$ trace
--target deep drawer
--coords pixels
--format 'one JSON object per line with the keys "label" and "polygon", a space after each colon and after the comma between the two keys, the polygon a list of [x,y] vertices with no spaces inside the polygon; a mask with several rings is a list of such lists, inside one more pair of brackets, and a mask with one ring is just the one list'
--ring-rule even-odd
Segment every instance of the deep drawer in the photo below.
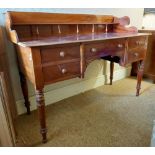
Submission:
{"label": "deep drawer", "polygon": [[45,85],[46,84],[54,82],[61,81],[65,79],[69,79],[71,78],[80,76],[80,63],[78,60],[77,62],[69,63],[62,64],[58,65],[50,66],[43,67],[43,73]]}

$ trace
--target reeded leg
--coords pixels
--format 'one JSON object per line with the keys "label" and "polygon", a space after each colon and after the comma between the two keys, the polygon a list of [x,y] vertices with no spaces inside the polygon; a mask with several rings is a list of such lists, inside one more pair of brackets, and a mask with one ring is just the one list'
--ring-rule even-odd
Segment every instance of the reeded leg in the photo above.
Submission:
{"label": "reeded leg", "polygon": [[47,138],[46,136],[47,132],[46,123],[45,112],[45,108],[44,95],[43,90],[36,90],[36,99],[38,110],[39,119],[40,123],[40,132],[42,136],[42,142],[45,143],[47,142]]}
{"label": "reeded leg", "polygon": [[114,62],[110,61],[110,85],[112,85],[113,76],[114,66]]}
{"label": "reeded leg", "polygon": [[20,73],[20,78],[21,86],[24,98],[25,102],[24,101],[25,106],[27,109],[27,114],[30,114],[30,104],[28,94],[28,88],[26,79],[24,75],[22,75],[24,74],[20,72],[19,75]]}
{"label": "reeded leg", "polygon": [[137,88],[136,86],[137,89],[136,96],[139,96],[139,94],[141,87],[141,83],[143,75],[144,69],[144,61],[140,61],[138,62],[138,66],[137,79]]}

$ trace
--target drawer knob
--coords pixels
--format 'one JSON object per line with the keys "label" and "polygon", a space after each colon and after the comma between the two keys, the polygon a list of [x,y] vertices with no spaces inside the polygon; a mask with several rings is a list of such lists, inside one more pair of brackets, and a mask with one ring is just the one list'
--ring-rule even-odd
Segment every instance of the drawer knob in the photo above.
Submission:
{"label": "drawer knob", "polygon": [[64,68],[61,70],[63,74],[64,74],[68,71]]}
{"label": "drawer knob", "polygon": [[29,61],[32,61],[32,56],[33,55],[29,54]]}
{"label": "drawer knob", "polygon": [[138,53],[134,53],[134,56],[138,57],[139,54]]}
{"label": "drawer knob", "polygon": [[96,53],[97,51],[97,49],[95,48],[91,48],[91,52]]}
{"label": "drawer knob", "polygon": [[60,52],[60,57],[64,57],[65,56],[65,52],[63,51]]}
{"label": "drawer knob", "polygon": [[123,44],[118,44],[118,48],[122,48],[123,46]]}

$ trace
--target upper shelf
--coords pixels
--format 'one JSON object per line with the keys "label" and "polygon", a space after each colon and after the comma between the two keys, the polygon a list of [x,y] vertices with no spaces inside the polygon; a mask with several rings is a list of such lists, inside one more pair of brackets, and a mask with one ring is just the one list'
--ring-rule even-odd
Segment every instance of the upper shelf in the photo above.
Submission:
{"label": "upper shelf", "polygon": [[67,41],[69,38],[69,41],[73,40],[77,42],[78,42],[78,37],[80,38],[79,40],[90,40],[92,36],[97,39],[104,38],[105,34],[111,33],[137,33],[137,28],[133,27],[125,27],[129,25],[130,21],[129,17],[126,16],[121,18],[118,18],[114,16],[108,15],[101,15],[79,14],[63,14],[53,13],[31,12],[7,12],[6,15],[6,26],[7,32],[9,37],[12,42],[17,44],[20,42],[35,42],[38,44],[39,42],[44,45],[47,43],[42,43],[48,41],[47,45],[48,44],[52,44],[58,43],[60,38],[63,40]]}

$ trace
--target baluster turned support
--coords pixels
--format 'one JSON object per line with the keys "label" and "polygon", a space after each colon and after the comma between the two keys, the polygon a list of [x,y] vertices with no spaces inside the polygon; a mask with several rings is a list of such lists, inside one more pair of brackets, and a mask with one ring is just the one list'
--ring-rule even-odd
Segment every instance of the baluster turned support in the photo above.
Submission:
{"label": "baluster turned support", "polygon": [[76,30],[77,29],[76,31],[77,35],[77,40],[79,40],[79,28],[78,23],[76,26],[77,26]]}
{"label": "baluster turned support", "polygon": [[92,39],[94,39],[95,27],[93,23],[92,26]]}
{"label": "baluster turned support", "polygon": [[81,74],[81,78],[84,78],[84,74],[86,67],[85,59],[84,52],[84,44],[81,44],[80,47],[80,66]]}
{"label": "baluster turned support", "polygon": [[139,96],[139,94],[141,87],[141,83],[143,75],[144,69],[144,61],[143,60],[138,62],[138,66],[137,79],[137,85],[136,90],[137,88],[136,96]]}
{"label": "baluster turned support", "polygon": [[36,30],[37,38],[39,38],[39,30],[38,26],[36,26]]}
{"label": "baluster turned support", "polygon": [[106,24],[105,34],[106,33],[108,33],[108,25]]}
{"label": "baluster turned support", "polygon": [[113,76],[114,66],[114,62],[112,61],[110,61],[110,85],[112,85]]}
{"label": "baluster turned support", "polygon": [[28,88],[26,79],[23,73],[21,72],[19,72],[21,85],[22,90],[24,99],[26,101],[24,103],[27,110],[27,114],[30,114],[30,104],[28,94]]}
{"label": "baluster turned support", "polygon": [[47,142],[47,136],[46,138],[47,130],[46,126],[45,113],[45,107],[44,94],[42,90],[36,90],[36,99],[38,110],[40,124],[41,130],[40,128],[40,132],[42,136],[42,142],[45,143]]}
{"label": "baluster turned support", "polygon": [[58,32],[60,36],[61,34],[61,28],[59,24],[58,26]]}

